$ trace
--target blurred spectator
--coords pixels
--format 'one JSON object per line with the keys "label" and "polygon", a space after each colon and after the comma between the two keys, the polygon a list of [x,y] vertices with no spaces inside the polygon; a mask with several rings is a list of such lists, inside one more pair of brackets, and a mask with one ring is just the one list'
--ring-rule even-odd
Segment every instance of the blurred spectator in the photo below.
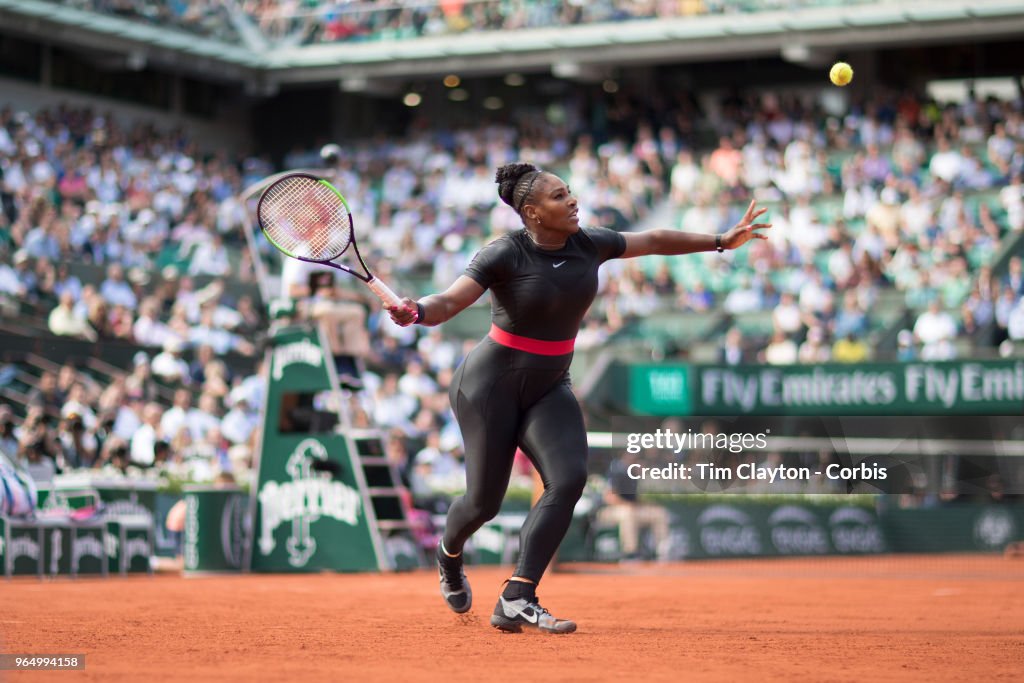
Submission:
{"label": "blurred spectator", "polygon": [[1024,341],[1024,297],[1018,299],[1016,304],[1009,314],[1007,321],[1007,334],[1009,339],[1016,342]]}
{"label": "blurred spectator", "polygon": [[107,277],[100,286],[100,294],[110,305],[121,305],[133,310],[136,308],[136,296],[130,285],[125,281],[123,267],[119,264],[115,263],[108,266]]}
{"label": "blurred spectator", "polygon": [[1004,284],[1013,294],[1016,297],[1024,296],[1024,262],[1019,255],[1015,255],[1010,258],[1007,264],[1007,272],[1004,280]]}
{"label": "blurred spectator", "polygon": [[97,417],[91,406],[92,402],[83,384],[76,381],[70,388],[67,394],[67,398],[61,408],[60,415],[62,419],[69,420],[74,416],[83,423],[86,428],[90,430],[96,429]]}
{"label": "blurred spectator", "polygon": [[121,437],[115,436],[105,440],[101,448],[101,453],[98,461],[98,465],[103,466],[109,466],[122,472],[126,472],[130,464],[129,457],[129,450],[127,441]]}
{"label": "blurred spectator", "polygon": [[398,388],[403,394],[414,397],[421,400],[428,395],[438,392],[437,383],[425,373],[423,365],[417,360],[413,360],[408,364],[406,373],[399,379]]}
{"label": "blurred spectator", "polygon": [[868,347],[862,338],[851,332],[842,337],[837,339],[832,347],[831,354],[831,360],[841,363],[859,363],[867,361],[870,357]]}
{"label": "blurred spectator", "polygon": [[841,339],[851,335],[858,339],[868,332],[868,319],[855,290],[846,290],[843,295],[841,309],[836,313],[833,332],[836,339]]}
{"label": "blurred spectator", "polygon": [[901,362],[908,362],[917,360],[918,355],[915,346],[914,333],[910,330],[905,329],[899,331],[897,337],[898,345],[897,360]]}
{"label": "blurred spectator", "polygon": [[449,493],[460,490],[464,486],[465,476],[465,469],[460,459],[455,457],[452,452],[442,449],[440,433],[436,430],[427,433],[426,444],[413,458],[410,482],[413,494],[418,497],[428,498],[440,493]]}
{"label": "blurred spectator", "polygon": [[41,404],[30,404],[28,411],[22,424],[15,432],[18,442],[17,459],[36,482],[50,482],[58,471],[56,461],[60,452],[59,447],[52,431],[48,429],[50,419],[45,413]]}
{"label": "blurred spectator", "polygon": [[60,450],[60,468],[64,470],[80,468],[88,468],[94,466],[97,450],[97,441],[94,434],[88,431],[81,415],[71,412],[61,421],[58,439]]}
{"label": "blurred spectator", "polygon": [[139,307],[139,315],[132,327],[132,334],[135,342],[144,346],[155,347],[160,347],[170,333],[168,326],[159,320],[160,306],[159,302],[154,296],[143,299]]}
{"label": "blurred spectator", "polygon": [[962,160],[960,154],[952,148],[947,138],[940,135],[936,140],[937,151],[932,156],[929,163],[929,171],[931,175],[942,180],[952,186],[960,177]]}
{"label": "blurred spectator", "polygon": [[87,341],[97,341],[97,336],[96,332],[85,317],[76,309],[73,293],[66,289],[60,296],[59,303],[50,313],[48,319],[48,328],[54,335],[78,337]]}
{"label": "blurred spectator", "polygon": [[373,418],[376,423],[386,427],[402,427],[407,425],[417,409],[417,401],[415,397],[399,392],[398,377],[395,373],[389,373],[384,378],[374,398],[375,407]]}
{"label": "blurred spectator", "polygon": [[183,382],[187,383],[190,377],[188,364],[183,360],[182,355],[186,344],[176,336],[170,336],[165,339],[163,345],[163,351],[154,357],[151,364],[153,374],[169,382]]}
{"label": "blurred spectator", "polygon": [[158,396],[157,385],[153,378],[149,359],[145,351],[138,351],[133,358],[133,366],[130,373],[124,378],[124,388],[126,393],[133,396],[137,396],[146,401],[156,401]]}
{"label": "blurred spectator", "polygon": [[16,456],[18,452],[18,439],[16,435],[16,427],[13,414],[9,405],[5,403],[0,403],[0,451],[8,458],[13,460]]}
{"label": "blurred spectator", "polygon": [[179,388],[174,391],[173,404],[162,415],[158,433],[160,438],[167,441],[175,441],[182,430],[186,430],[192,401],[192,396],[190,390],[183,388]]}
{"label": "blurred spectator", "polygon": [[189,275],[201,275],[224,276],[229,272],[230,266],[229,256],[221,233],[213,232],[208,239],[200,243],[190,255]]}
{"label": "blurred spectator", "polygon": [[248,443],[259,424],[259,415],[250,409],[244,392],[231,392],[230,409],[222,418],[221,425],[223,436],[233,444],[241,444]]}
{"label": "blurred spectator", "polygon": [[763,357],[763,361],[771,365],[780,365],[795,364],[798,360],[798,349],[796,344],[782,330],[776,330],[773,334],[770,342],[762,353]]}
{"label": "blurred spectator", "polygon": [[188,377],[190,378],[191,383],[202,386],[206,379],[206,370],[215,361],[216,357],[213,347],[205,344],[202,344],[196,347],[193,360],[189,365]]}
{"label": "blurred spectator", "polygon": [[920,314],[914,326],[914,335],[922,343],[921,360],[949,360],[956,356],[952,342],[957,336],[957,327],[953,318],[946,312],[942,310],[940,301],[936,298],[930,302],[926,311]]}
{"label": "blurred spectator", "polygon": [[1016,231],[1024,230],[1024,184],[1021,173],[1017,173],[1012,176],[1010,184],[1002,188],[999,194],[1000,202],[1007,214],[1007,221],[1011,230]]}
{"label": "blurred spectator", "polygon": [[780,330],[787,335],[797,335],[803,328],[802,317],[793,295],[788,292],[784,292],[781,296],[778,305],[773,309],[772,316],[772,321],[775,329]]}
{"label": "blurred spectator", "polygon": [[200,395],[197,406],[189,410],[187,424],[192,441],[197,442],[204,441],[212,430],[217,430],[217,436],[220,436],[221,407],[217,397],[205,393]]}
{"label": "blurred spectator", "polygon": [[760,288],[756,287],[749,276],[742,276],[738,283],[728,295],[722,305],[724,310],[733,315],[757,311],[762,309],[762,298]]}
{"label": "blurred spectator", "polygon": [[335,359],[342,382],[358,387],[361,363],[370,355],[370,337],[367,331],[367,311],[362,297],[338,286],[334,280],[334,275],[330,274],[330,283],[325,286],[310,289],[309,313],[312,318],[323,323],[329,348]]}
{"label": "blurred spectator", "polygon": [[824,329],[820,327],[813,327],[808,332],[806,340],[800,346],[798,352],[798,362],[806,364],[825,363],[831,360],[831,350],[829,346],[826,342],[826,335]]}
{"label": "blurred spectator", "polygon": [[28,393],[26,402],[28,406],[39,406],[47,415],[58,415],[66,397],[58,388],[56,374],[46,370],[41,376],[38,385]]}
{"label": "blurred spectator", "polygon": [[741,330],[736,327],[731,327],[725,335],[724,343],[719,353],[719,358],[718,362],[729,365],[736,365],[750,363],[752,360],[750,352],[745,343]]}

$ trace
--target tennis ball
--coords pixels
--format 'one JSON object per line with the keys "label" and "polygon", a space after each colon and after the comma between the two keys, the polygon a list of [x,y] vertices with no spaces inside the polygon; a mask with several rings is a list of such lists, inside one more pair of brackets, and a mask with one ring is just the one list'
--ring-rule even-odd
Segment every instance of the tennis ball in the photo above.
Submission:
{"label": "tennis ball", "polygon": [[838,86],[844,86],[851,82],[853,75],[853,70],[851,66],[844,62],[838,62],[832,66],[829,76],[832,83]]}
{"label": "tennis ball", "polygon": [[341,157],[342,151],[339,145],[332,143],[323,146],[320,151],[321,159],[327,162],[332,162]]}

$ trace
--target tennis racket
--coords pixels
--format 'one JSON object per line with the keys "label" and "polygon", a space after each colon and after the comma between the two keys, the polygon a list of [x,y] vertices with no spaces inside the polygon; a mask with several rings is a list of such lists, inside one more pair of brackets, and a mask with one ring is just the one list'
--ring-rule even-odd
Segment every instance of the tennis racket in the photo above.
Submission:
{"label": "tennis racket", "polygon": [[[327,265],[351,274],[361,280],[389,307],[401,307],[401,299],[385,284],[375,277],[367,267],[358,250],[351,214],[344,196],[327,181],[308,173],[291,173],[278,179],[263,191],[257,206],[258,221],[265,236],[279,250],[287,256],[304,261]],[[351,247],[363,272],[335,262]]]}

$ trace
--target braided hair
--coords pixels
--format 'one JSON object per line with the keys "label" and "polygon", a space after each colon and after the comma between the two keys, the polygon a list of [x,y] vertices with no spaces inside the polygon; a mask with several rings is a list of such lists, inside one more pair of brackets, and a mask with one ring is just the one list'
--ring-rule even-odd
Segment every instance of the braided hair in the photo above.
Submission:
{"label": "braided hair", "polygon": [[543,172],[534,164],[520,162],[503,165],[496,171],[495,182],[499,184],[498,192],[500,199],[521,215],[521,210],[532,193],[534,184]]}

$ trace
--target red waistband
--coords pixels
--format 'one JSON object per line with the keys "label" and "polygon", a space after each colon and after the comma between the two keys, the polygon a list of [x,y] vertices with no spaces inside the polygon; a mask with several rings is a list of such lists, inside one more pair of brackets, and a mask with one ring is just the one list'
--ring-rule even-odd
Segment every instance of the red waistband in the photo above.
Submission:
{"label": "red waistband", "polygon": [[573,352],[575,339],[571,339],[563,341],[545,341],[516,335],[506,332],[492,323],[488,336],[497,343],[510,348],[540,355],[554,356],[568,354]]}

